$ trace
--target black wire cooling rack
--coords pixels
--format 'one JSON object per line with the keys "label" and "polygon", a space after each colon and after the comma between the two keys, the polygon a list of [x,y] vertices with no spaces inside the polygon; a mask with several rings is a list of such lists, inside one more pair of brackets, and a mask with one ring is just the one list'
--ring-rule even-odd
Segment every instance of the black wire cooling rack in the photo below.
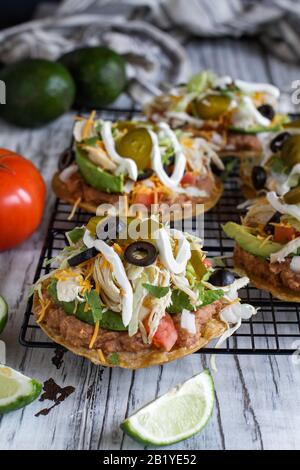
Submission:
{"label": "black wire cooling rack", "polygon": [[[270,294],[259,290],[249,285],[238,292],[242,301],[250,303],[254,306],[259,308],[258,313],[249,320],[243,321],[242,325],[236,333],[226,341],[220,349],[214,349],[214,342],[200,351],[201,353],[238,354],[291,354],[300,346],[300,304],[285,302],[276,299]],[[229,220],[238,222],[243,212],[237,208],[244,200],[239,188],[237,171],[233,171],[224,184],[225,188],[223,195],[216,207],[204,215],[204,247],[210,257],[226,256],[226,264],[231,267],[230,255],[233,250],[233,241],[227,238],[222,230],[222,225]],[[52,211],[43,247],[41,252],[33,283],[52,269],[46,261],[57,255],[60,250],[65,246],[65,232],[86,223],[91,215],[81,209],[77,210],[72,220],[68,220],[72,207],[57,198]],[[28,302],[19,338],[21,344],[28,347],[45,348],[52,348],[56,347],[55,343],[48,339],[36,323],[32,311],[32,297]],[[122,119],[141,118],[137,111],[131,110],[103,110],[98,114],[104,119],[118,120]]]}

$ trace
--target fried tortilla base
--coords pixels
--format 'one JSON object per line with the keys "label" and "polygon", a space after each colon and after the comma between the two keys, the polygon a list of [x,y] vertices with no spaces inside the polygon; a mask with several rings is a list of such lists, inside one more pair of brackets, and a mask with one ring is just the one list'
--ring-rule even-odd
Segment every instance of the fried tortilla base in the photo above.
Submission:
{"label": "fried tortilla base", "polygon": [[[158,351],[128,352],[117,352],[119,360],[117,365],[110,363],[102,351],[101,358],[97,349],[89,349],[81,347],[75,347],[67,342],[64,337],[56,333],[42,320],[39,324],[44,333],[56,343],[61,345],[75,354],[86,358],[95,364],[110,367],[119,367],[129,369],[138,369],[167,363],[188,355],[206,346],[212,339],[220,337],[227,329],[226,325],[223,321],[216,319],[212,319],[207,322],[204,335],[200,337],[198,342],[191,347],[183,347],[167,352]],[[33,301],[33,311],[38,323],[38,320],[40,311],[38,294],[35,291]],[[54,303],[51,301],[48,309],[54,308]]]}
{"label": "fried tortilla base", "polygon": [[247,276],[250,280],[250,281],[257,289],[262,290],[273,295],[274,297],[283,301],[300,303],[300,292],[298,295],[292,290],[285,287],[275,286],[269,282],[265,279],[257,276],[256,273],[253,273],[252,270],[241,264],[240,265],[235,258],[234,262],[234,266],[235,272],[241,276]]}
{"label": "fried tortilla base", "polygon": [[[190,201],[193,206],[192,213],[187,216],[187,218],[193,217],[198,215],[203,212],[206,212],[213,208],[218,202],[223,192],[223,186],[222,181],[215,177],[215,185],[209,199],[205,200],[200,198],[191,198]],[[52,188],[55,193],[57,197],[74,206],[75,200],[74,195],[70,192],[64,182],[60,180],[59,176],[59,172],[56,172],[52,180]],[[89,202],[81,201],[78,206],[87,211],[95,214],[98,206],[94,204]],[[180,214],[177,215],[175,214],[172,220],[179,220],[182,218]],[[197,207],[197,204],[203,204],[203,210]],[[110,203],[108,196],[107,203]]]}

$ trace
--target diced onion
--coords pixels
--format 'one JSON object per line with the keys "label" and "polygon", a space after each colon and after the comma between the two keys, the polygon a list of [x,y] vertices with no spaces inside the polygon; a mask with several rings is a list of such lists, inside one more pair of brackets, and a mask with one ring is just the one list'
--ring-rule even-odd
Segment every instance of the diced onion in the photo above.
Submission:
{"label": "diced onion", "polygon": [[192,334],[196,334],[196,327],[195,314],[188,311],[189,310],[183,309],[182,313],[181,314],[181,328],[185,329],[186,330],[190,333]]}

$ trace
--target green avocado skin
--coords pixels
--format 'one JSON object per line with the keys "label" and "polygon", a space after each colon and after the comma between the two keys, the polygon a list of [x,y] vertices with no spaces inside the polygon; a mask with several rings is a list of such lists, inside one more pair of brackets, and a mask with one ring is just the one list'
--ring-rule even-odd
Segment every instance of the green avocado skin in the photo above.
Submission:
{"label": "green avocado skin", "polygon": [[77,147],[75,154],[76,163],[77,163],[80,171],[85,181],[89,184],[94,188],[108,193],[123,193],[123,185],[124,179],[123,175],[116,176],[101,170],[84,155],[84,152]]}
{"label": "green avocado skin", "polygon": [[59,60],[70,72],[73,77],[76,84],[76,104],[81,107],[88,108],[98,108],[111,103],[117,98],[124,89],[127,81],[126,77],[125,62],[123,58],[118,54],[110,49],[105,47],[84,47],[70,52],[62,56]]}
{"label": "green avocado skin", "polygon": [[42,390],[42,386],[39,382],[34,379],[30,379],[32,380],[30,381],[32,390],[31,393],[25,396],[21,396],[16,400],[12,403],[1,407],[0,414],[4,414],[22,408],[26,406],[32,402],[40,395]]}
{"label": "green avocado skin", "polygon": [[277,252],[282,248],[281,244],[270,241],[264,243],[255,236],[248,232],[246,228],[240,225],[233,222],[228,222],[222,227],[227,236],[235,240],[238,244],[242,248],[246,251],[252,254],[263,258],[267,258],[273,253]]}
{"label": "green avocado skin", "polygon": [[[80,320],[91,325],[95,325],[92,313],[90,309],[86,312],[84,311],[85,303],[78,303],[76,308],[75,302],[67,302],[59,301],[57,297],[56,284],[57,284],[56,280],[52,280],[48,287],[48,292],[56,304],[60,305],[64,310],[67,315],[74,315]],[[101,321],[100,322],[100,327],[106,329],[116,331],[126,331],[127,329],[124,325],[122,321],[121,317],[118,313],[108,310],[103,312]]]}
{"label": "green avocado skin", "polygon": [[0,70],[0,80],[4,81],[6,88],[6,104],[0,106],[0,114],[2,118],[20,127],[31,128],[39,127],[52,121],[57,118],[70,109],[73,103],[75,95],[75,87],[73,79],[67,69],[60,64],[42,59],[27,59],[7,66]]}

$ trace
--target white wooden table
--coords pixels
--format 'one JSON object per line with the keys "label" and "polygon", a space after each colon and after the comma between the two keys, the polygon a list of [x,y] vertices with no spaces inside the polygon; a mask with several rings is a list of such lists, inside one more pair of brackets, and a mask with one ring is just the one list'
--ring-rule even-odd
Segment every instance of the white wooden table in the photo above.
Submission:
{"label": "white wooden table", "polygon": [[[51,176],[56,168],[58,155],[69,142],[72,121],[71,116],[65,116],[43,129],[32,131],[16,129],[0,122],[0,146],[14,150],[31,159],[38,167],[46,180],[48,188],[47,204],[42,225],[32,238],[17,248],[0,255],[0,293],[5,296],[10,306],[10,316],[9,323],[2,337],[7,345],[7,364],[43,382],[51,376],[61,386],[72,385],[76,388],[74,393],[46,416],[34,417],[35,413],[49,403],[37,401],[25,409],[0,417],[0,449],[139,449],[143,447],[123,435],[119,427],[120,422],[130,413],[181,381],[202,370],[209,363],[206,355],[194,355],[162,367],[154,367],[149,370],[130,371],[103,369],[69,353],[65,354],[63,366],[58,371],[52,363],[53,349],[27,349],[18,344],[18,337],[27,301],[27,293],[35,271],[50,211],[54,199],[50,187]],[[274,356],[218,356],[218,373],[214,375],[216,390],[216,405],[211,421],[202,433],[182,443],[175,445],[173,449],[300,449],[300,365],[294,365],[290,357]],[[211,68],[220,73],[226,73],[249,80],[270,81],[283,88],[289,87],[292,80],[300,79],[300,67],[281,63],[273,57],[268,56],[257,44],[226,40],[192,41],[187,45],[194,70]]]}

